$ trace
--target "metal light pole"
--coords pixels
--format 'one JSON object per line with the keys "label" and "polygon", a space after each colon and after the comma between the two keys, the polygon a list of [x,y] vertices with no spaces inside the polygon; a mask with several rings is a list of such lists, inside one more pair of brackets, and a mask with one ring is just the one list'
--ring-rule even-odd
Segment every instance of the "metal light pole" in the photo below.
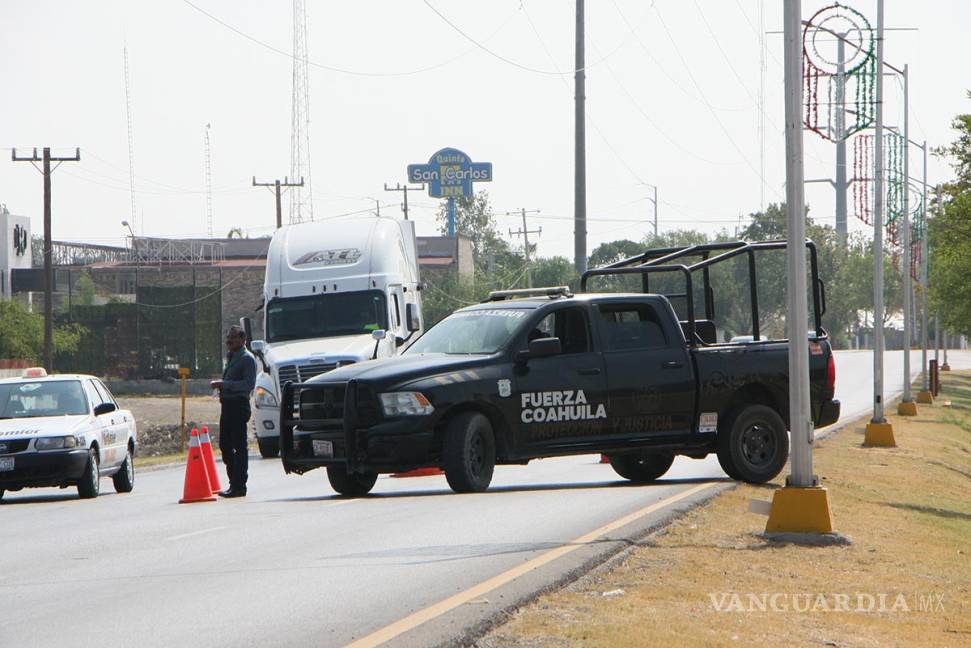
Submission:
{"label": "metal light pole", "polygon": [[836,97],[837,108],[836,117],[836,172],[834,185],[835,195],[836,231],[841,245],[845,247],[847,239],[847,191],[848,185],[846,175],[845,90],[846,81],[845,76],[845,38],[848,34],[844,33],[837,38],[837,74]]}
{"label": "metal light pole", "polygon": [[826,489],[818,487],[818,481],[813,474],[812,451],[814,428],[810,412],[808,318],[807,297],[802,112],[801,0],[784,0],[785,133],[786,151],[787,276],[787,316],[790,426],[791,438],[791,470],[784,488],[775,491],[766,528],[766,532],[795,532],[828,533],[833,530]]}
{"label": "metal light pole", "polygon": [[911,299],[913,287],[911,273],[911,236],[909,211],[910,207],[909,126],[909,68],[906,63],[903,68],[904,103],[903,148],[903,178],[904,184],[903,207],[903,294],[903,369],[904,367],[902,400],[898,408],[898,415],[917,415],[917,410],[911,393],[910,360],[911,334],[912,329],[911,312]]}
{"label": "metal light pole", "polygon": [[647,197],[647,199],[653,202],[653,234],[656,239],[658,235],[658,186],[651,184],[642,182],[641,184],[652,188],[653,192],[653,197]]}
{"label": "metal light pole", "polygon": [[578,276],[587,270],[586,192],[585,127],[585,63],[584,40],[584,0],[576,0],[575,67],[575,169],[575,194],[574,217],[575,225],[574,242],[575,268]]}
{"label": "metal light pole", "polygon": [[928,288],[928,252],[929,222],[927,204],[927,143],[925,139],[922,147],[923,159],[922,206],[924,229],[921,241],[921,257],[920,278],[922,299],[921,304],[921,316],[922,320],[921,329],[922,373],[922,389],[918,396],[918,402],[932,404],[928,370],[928,303],[929,299]]}

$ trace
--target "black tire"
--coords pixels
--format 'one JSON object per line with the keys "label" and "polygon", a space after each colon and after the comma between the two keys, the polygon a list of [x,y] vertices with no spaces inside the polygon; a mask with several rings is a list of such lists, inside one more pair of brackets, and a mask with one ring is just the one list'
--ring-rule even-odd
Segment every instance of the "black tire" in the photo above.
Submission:
{"label": "black tire", "polygon": [[99,462],[97,454],[94,450],[89,450],[89,458],[84,470],[83,474],[79,480],[77,486],[79,497],[83,499],[95,498],[99,495],[100,489],[100,483]]}
{"label": "black tire", "polygon": [[356,497],[362,496],[368,494],[372,489],[376,482],[377,474],[369,472],[363,473],[348,473],[345,467],[340,465],[327,466],[327,473],[329,482],[332,488],[338,493],[345,496]]}
{"label": "black tire", "polygon": [[133,489],[135,477],[135,472],[132,453],[130,447],[127,451],[125,460],[119,469],[112,477],[114,488],[117,493],[130,493]]}
{"label": "black tire", "polygon": [[269,459],[277,457],[279,453],[279,437],[273,438],[265,438],[257,437],[259,450],[261,457]]}
{"label": "black tire", "polygon": [[765,483],[778,475],[783,468],[788,458],[789,448],[789,439],[785,424],[777,412],[767,406],[759,405],[749,405],[739,410],[725,425],[724,429],[719,429],[717,444],[717,454],[719,462],[724,471],[733,479],[755,484]]}
{"label": "black tire", "polygon": [[491,482],[494,470],[496,457],[495,440],[491,424],[484,415],[474,412],[467,412],[458,415],[449,422],[445,432],[443,455],[444,470],[447,481],[452,490],[459,493],[482,492],[486,490]]}
{"label": "black tire", "polygon": [[5,493],[4,489],[0,489],[0,500],[2,500]]}
{"label": "black tire", "polygon": [[664,475],[670,468],[674,460],[674,455],[642,452],[644,453],[615,455],[609,457],[612,468],[623,478],[640,483],[652,482]]}

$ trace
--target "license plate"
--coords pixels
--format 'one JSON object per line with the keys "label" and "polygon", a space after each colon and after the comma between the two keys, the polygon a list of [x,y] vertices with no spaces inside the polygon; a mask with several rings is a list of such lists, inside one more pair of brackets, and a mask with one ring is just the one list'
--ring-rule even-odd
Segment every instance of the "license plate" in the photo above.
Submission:
{"label": "license plate", "polygon": [[14,468],[15,457],[0,457],[0,472],[7,471],[12,471]]}
{"label": "license plate", "polygon": [[312,444],[314,456],[321,457],[333,457],[333,442],[326,440],[313,440]]}

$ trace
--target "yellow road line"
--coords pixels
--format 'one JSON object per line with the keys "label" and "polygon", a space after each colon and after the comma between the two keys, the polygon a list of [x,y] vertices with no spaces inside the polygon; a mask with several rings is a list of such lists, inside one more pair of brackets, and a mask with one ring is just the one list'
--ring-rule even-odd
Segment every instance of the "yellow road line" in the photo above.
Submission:
{"label": "yellow road line", "polygon": [[349,644],[344,648],[370,648],[378,646],[460,606],[484,595],[556,559],[573,552],[588,543],[630,523],[717,484],[716,482],[701,484],[633,512],[577,538],[572,541],[491,578],[390,624]]}

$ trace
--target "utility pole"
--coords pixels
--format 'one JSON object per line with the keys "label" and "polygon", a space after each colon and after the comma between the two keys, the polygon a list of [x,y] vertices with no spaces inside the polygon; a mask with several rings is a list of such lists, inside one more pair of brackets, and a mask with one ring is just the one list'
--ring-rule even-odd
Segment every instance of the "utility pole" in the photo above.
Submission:
{"label": "utility pole", "polygon": [[278,179],[272,182],[257,182],[254,175],[252,183],[254,187],[263,187],[272,188],[275,194],[276,212],[276,229],[282,228],[282,189],[293,187],[304,187],[304,180],[301,176],[299,183],[291,183],[286,175],[282,182]]}
{"label": "utility pole", "polygon": [[[527,226],[526,213],[540,213],[540,210],[527,210],[523,207],[517,214],[521,214],[523,225],[521,230],[513,231],[510,227],[509,232],[510,236],[523,235],[527,274],[527,288],[533,288],[531,269],[529,234],[535,234],[540,235],[542,231],[541,226],[536,230],[529,230]],[[506,212],[506,215],[516,215],[517,212]]]}
{"label": "utility pole", "polygon": [[646,199],[652,201],[653,205],[653,234],[656,239],[658,235],[658,186],[651,184],[642,182],[641,184],[651,187],[653,191],[653,198],[649,197]]}
{"label": "utility pole", "polygon": [[927,204],[927,144],[926,139],[923,144],[923,160],[922,205],[924,229],[920,244],[921,248],[921,256],[920,279],[922,299],[921,304],[921,315],[922,321],[921,325],[922,381],[922,389],[918,396],[918,403],[932,403],[932,398],[930,391],[928,368],[928,253],[929,222]]}
{"label": "utility pole", "polygon": [[15,147],[12,151],[12,161],[25,161],[30,162],[36,167],[37,162],[42,162],[43,188],[44,246],[43,250],[44,260],[45,290],[44,303],[45,317],[43,359],[45,369],[49,372],[53,372],[53,296],[54,282],[52,252],[51,184],[51,162],[56,162],[55,170],[62,162],[80,162],[80,149],[76,147],[76,154],[72,157],[51,157],[50,147],[43,147],[42,156],[38,156],[37,149],[33,148],[33,154],[29,157],[18,157]]}
{"label": "utility pole", "polygon": [[836,173],[834,185],[835,195],[836,228],[838,239],[841,245],[845,247],[847,239],[847,193],[848,185],[846,175],[846,147],[845,118],[846,104],[845,89],[846,85],[845,72],[845,44],[844,39],[847,34],[843,33],[837,39],[837,54],[838,58],[837,69],[836,98],[837,107],[836,118],[837,135],[836,142]]}
{"label": "utility pole", "polygon": [[586,197],[585,149],[585,79],[584,34],[584,0],[576,0],[575,90],[575,268],[579,276],[586,270],[587,262]]}
{"label": "utility pole", "polygon": [[831,533],[832,525],[826,489],[820,487],[813,472],[812,449],[814,430],[810,409],[808,318],[807,297],[805,217],[804,213],[805,193],[804,181],[802,93],[801,0],[784,0],[784,62],[787,246],[787,308],[786,323],[788,343],[789,401],[791,444],[791,469],[784,488],[774,491],[766,532]]}
{"label": "utility pole", "polygon": [[402,210],[405,220],[409,220],[408,197],[408,190],[424,190],[425,186],[423,182],[419,187],[410,187],[406,184],[402,185],[398,182],[394,187],[390,187],[386,182],[384,185],[384,191],[401,191],[403,194],[403,199]]}

